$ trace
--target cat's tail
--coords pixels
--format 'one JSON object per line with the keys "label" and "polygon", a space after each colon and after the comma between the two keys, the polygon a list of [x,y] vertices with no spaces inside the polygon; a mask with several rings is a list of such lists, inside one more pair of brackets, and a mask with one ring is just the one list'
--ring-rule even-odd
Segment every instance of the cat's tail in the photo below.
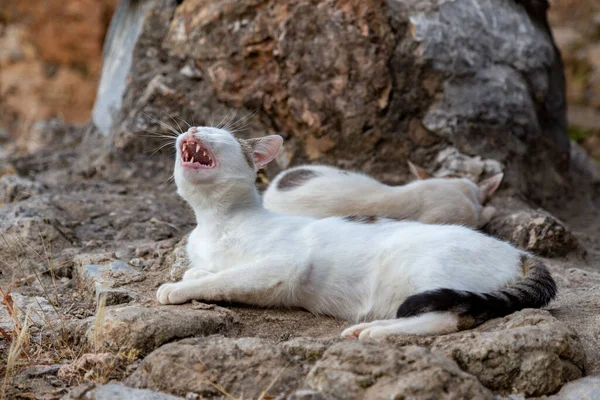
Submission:
{"label": "cat's tail", "polygon": [[397,312],[397,318],[409,317],[431,312],[449,312],[458,316],[458,330],[468,329],[476,326],[490,319],[504,316],[525,308],[539,308],[545,306],[556,296],[557,290],[556,284],[549,271],[542,261],[524,253],[521,258],[521,265],[524,274],[522,278],[509,286],[498,291],[487,293],[479,293],[442,288],[425,292],[410,296],[401,304]]}

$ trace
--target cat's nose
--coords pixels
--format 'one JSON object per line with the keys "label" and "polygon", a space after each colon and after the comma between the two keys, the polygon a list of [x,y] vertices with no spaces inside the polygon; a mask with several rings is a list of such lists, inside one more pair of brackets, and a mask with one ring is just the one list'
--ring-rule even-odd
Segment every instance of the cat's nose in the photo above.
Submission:
{"label": "cat's nose", "polygon": [[188,136],[193,136],[196,132],[197,134],[198,130],[197,127],[190,127],[187,132]]}

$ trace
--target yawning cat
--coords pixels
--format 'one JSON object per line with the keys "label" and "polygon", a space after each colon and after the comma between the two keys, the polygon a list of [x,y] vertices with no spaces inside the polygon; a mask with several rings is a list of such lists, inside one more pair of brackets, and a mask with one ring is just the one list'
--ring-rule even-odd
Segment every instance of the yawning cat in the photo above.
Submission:
{"label": "yawning cat", "polygon": [[179,304],[195,299],[203,301],[233,301],[262,306],[302,307],[316,314],[324,314],[354,322],[371,321],[348,328],[342,335],[349,337],[374,338],[402,333],[435,334],[452,332],[473,327],[491,318],[503,316],[526,307],[542,307],[555,297],[556,286],[546,267],[540,260],[503,242],[461,226],[428,225],[417,222],[402,222],[376,217],[332,217],[323,219],[275,214],[265,209],[254,185],[257,171],[275,157],[282,143],[281,137],[275,135],[251,140],[236,139],[231,133],[217,128],[193,127],[176,139],[175,179],[178,192],[192,207],[198,224],[188,239],[187,251],[192,267],[180,282],[163,284],[158,290],[157,297],[161,304]]}

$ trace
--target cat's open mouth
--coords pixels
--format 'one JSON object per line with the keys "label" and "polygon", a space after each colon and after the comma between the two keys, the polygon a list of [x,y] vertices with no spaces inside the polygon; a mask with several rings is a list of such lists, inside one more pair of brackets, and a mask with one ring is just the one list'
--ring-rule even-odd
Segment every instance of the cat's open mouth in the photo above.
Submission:
{"label": "cat's open mouth", "polygon": [[181,142],[181,149],[180,147],[182,163],[183,167],[190,167],[196,169],[214,168],[216,165],[214,157],[208,148],[202,146],[201,142],[193,138],[187,138]]}

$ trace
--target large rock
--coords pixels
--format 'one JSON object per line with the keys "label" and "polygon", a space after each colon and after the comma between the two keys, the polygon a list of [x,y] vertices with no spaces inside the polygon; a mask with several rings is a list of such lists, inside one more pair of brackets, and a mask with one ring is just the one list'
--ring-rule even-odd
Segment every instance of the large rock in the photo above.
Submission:
{"label": "large rock", "polygon": [[557,218],[542,209],[534,210],[527,209],[518,211],[501,213],[493,218],[486,227],[486,232],[510,242],[518,247],[543,257],[559,257],[564,256],[579,249],[578,241],[567,226]]}
{"label": "large rock", "polygon": [[178,129],[170,114],[198,124],[216,124],[230,107],[243,116],[255,109],[257,113],[236,126],[250,129],[253,136],[276,131],[287,137],[285,148],[278,160],[280,167],[309,160],[362,169],[395,184],[406,180],[406,158],[428,167],[438,152],[449,145],[464,153],[494,159],[507,167],[506,182],[521,192],[538,199],[552,194],[561,185],[568,166],[569,146],[566,130],[562,65],[545,20],[545,1],[485,0],[475,6],[468,0],[418,2],[402,0],[335,1],[326,0],[278,2],[271,0],[220,2],[189,0],[176,7],[175,1],[156,1],[141,23],[141,32],[134,48],[129,80],[111,132],[113,147],[135,157],[146,144],[137,138],[148,131],[166,131],[154,117],[165,120]]}
{"label": "large rock", "polygon": [[223,308],[199,309],[181,306],[162,306],[149,308],[137,305],[122,307],[107,307],[102,317],[93,317],[87,320],[83,326],[73,326],[74,334],[80,334],[85,331],[84,336],[90,345],[110,351],[138,350],[141,354],[146,354],[166,343],[179,339],[195,336],[203,336],[225,332],[234,326],[235,318],[231,312]]}
{"label": "large rock", "polygon": [[354,341],[337,344],[330,348],[316,364],[310,373],[308,380],[309,385],[325,394],[326,399],[388,399],[392,398],[439,399],[464,399],[468,398],[493,399],[492,393],[487,389],[473,376],[464,372],[451,360],[435,354],[424,348],[409,346],[393,349],[374,343],[362,343]]}
{"label": "large rock", "polygon": [[473,330],[446,335],[427,337],[401,336],[390,340],[402,345],[415,344],[428,347],[433,351],[447,356],[455,360],[462,370],[475,375],[482,384],[496,393],[504,395],[521,392],[527,396],[538,396],[554,393],[565,383],[583,376],[585,369],[585,354],[584,349],[576,332],[550,315],[546,310],[524,310],[500,319],[494,319]]}
{"label": "large rock", "polygon": [[195,393],[202,398],[220,398],[225,395],[237,398],[259,398],[264,391],[263,395],[288,393],[300,386],[304,373],[302,367],[294,358],[284,353],[278,346],[256,338],[231,339],[218,336],[203,338],[187,339],[163,346],[146,357],[140,366],[125,382],[129,386],[162,391],[183,396],[190,392]]}
{"label": "large rock", "polygon": [[126,381],[127,385],[172,393],[178,395],[193,393],[203,398],[219,398],[223,396],[256,398],[262,395],[281,397],[288,395],[295,399],[328,399],[333,398],[348,399],[406,397],[438,399],[484,398],[493,399],[492,394],[471,375],[461,371],[453,361],[422,348],[410,347],[395,349],[389,345],[348,341],[336,344],[320,356],[321,351],[317,351],[319,361],[310,369],[316,359],[296,355],[299,346],[305,345],[314,348],[315,344],[276,345],[258,338],[243,338],[233,339],[216,336],[188,339],[163,346],[145,358],[141,365]]}

